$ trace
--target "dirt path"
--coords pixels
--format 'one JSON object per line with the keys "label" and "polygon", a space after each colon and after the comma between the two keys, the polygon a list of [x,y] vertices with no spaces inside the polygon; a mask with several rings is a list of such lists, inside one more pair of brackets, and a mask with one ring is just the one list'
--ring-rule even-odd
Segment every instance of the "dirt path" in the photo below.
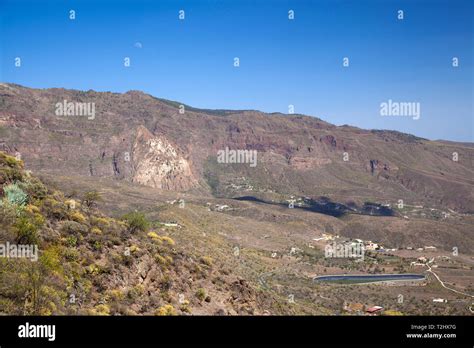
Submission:
{"label": "dirt path", "polygon": [[440,278],[431,268],[430,263],[434,262],[432,260],[425,265],[428,267],[427,273],[428,272],[432,273],[443,287],[449,290],[459,294],[473,298],[474,298],[474,295],[467,294],[457,290],[449,287],[445,285],[443,281]]}

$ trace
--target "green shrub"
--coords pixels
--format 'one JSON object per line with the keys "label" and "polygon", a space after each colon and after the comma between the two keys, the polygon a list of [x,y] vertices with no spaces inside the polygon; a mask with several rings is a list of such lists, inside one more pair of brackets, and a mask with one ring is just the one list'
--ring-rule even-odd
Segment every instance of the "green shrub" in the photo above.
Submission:
{"label": "green shrub", "polygon": [[45,185],[38,179],[34,177],[29,177],[24,181],[19,184],[22,189],[29,195],[29,197],[36,199],[41,200],[45,198],[48,192],[48,191]]}
{"label": "green shrub", "polygon": [[125,293],[122,291],[118,289],[107,290],[107,296],[113,301],[122,301],[125,297]]}
{"label": "green shrub", "polygon": [[24,165],[22,160],[18,160],[18,159],[3,152],[0,152],[0,164],[5,165],[11,168],[13,168],[22,169]]}
{"label": "green shrub", "polygon": [[127,224],[129,232],[134,233],[140,231],[144,232],[148,230],[150,223],[144,214],[140,212],[131,212],[129,213],[124,215],[122,218]]}
{"label": "green shrub", "polygon": [[191,313],[191,309],[189,307],[189,302],[190,301],[186,300],[181,304],[180,309],[181,311],[185,313],[189,313],[189,314]]}
{"label": "green shrub", "polygon": [[14,228],[16,232],[16,242],[19,244],[37,244],[38,240],[37,232],[38,230],[38,226],[30,221],[26,216],[22,216],[18,218],[14,225]]}
{"label": "green shrub", "polygon": [[74,247],[77,246],[77,242],[78,240],[76,236],[71,235],[66,238],[66,246],[70,247]]}
{"label": "green shrub", "polygon": [[79,235],[86,235],[88,231],[88,227],[84,225],[74,221],[64,221],[62,222],[61,223],[60,230],[61,232],[69,235],[73,235],[77,237]]}
{"label": "green shrub", "polygon": [[0,200],[0,223],[3,225],[10,225],[14,223],[18,214],[17,210],[15,206],[11,204],[5,198],[4,200]]}
{"label": "green shrub", "polygon": [[94,250],[98,251],[102,250],[102,244],[101,242],[96,240],[95,242],[94,240],[92,247],[93,245]]}
{"label": "green shrub", "polygon": [[0,167],[0,184],[12,182],[19,181],[23,180],[23,175],[21,170],[20,169],[5,167]]}
{"label": "green shrub", "polygon": [[195,295],[197,299],[198,298],[199,301],[204,301],[206,297],[206,294],[205,289],[201,288],[200,288],[196,291]]}
{"label": "green shrub", "polygon": [[154,260],[160,264],[165,265],[167,265],[168,262],[166,258],[158,254],[156,254],[154,258],[156,259]]}
{"label": "green shrub", "polygon": [[[76,262],[80,260],[81,256],[80,252],[74,247],[77,245],[73,245],[75,246],[68,247],[64,249],[63,254],[65,260],[69,262]],[[82,266],[78,265],[81,269],[82,271]],[[67,266],[71,267],[71,263]]]}
{"label": "green shrub", "polygon": [[27,203],[28,199],[28,195],[21,189],[17,183],[15,183],[4,186],[3,190],[8,201],[12,204],[23,206]]}
{"label": "green shrub", "polygon": [[155,313],[155,315],[162,316],[171,316],[176,315],[176,311],[172,305],[168,304],[159,308]]}
{"label": "green shrub", "polygon": [[82,213],[78,211],[74,211],[69,214],[69,218],[74,221],[79,223],[84,224],[86,221],[86,219]]}
{"label": "green shrub", "polygon": [[40,261],[43,266],[47,269],[52,272],[59,273],[62,271],[62,267],[63,267],[61,260],[61,249],[55,245],[44,250],[40,258]]}
{"label": "green shrub", "polygon": [[160,239],[159,235],[155,232],[151,231],[152,232],[148,232],[147,236],[153,239],[159,240]]}
{"label": "green shrub", "polygon": [[99,227],[101,230],[105,230],[110,226],[110,222],[113,220],[103,217],[92,216],[90,219],[91,226],[92,225]]}
{"label": "green shrub", "polygon": [[47,197],[42,201],[42,211],[49,217],[57,219],[66,219],[68,216],[68,209],[65,203],[64,203],[53,198]]}
{"label": "green shrub", "polygon": [[110,308],[108,305],[104,304],[99,304],[92,309],[90,314],[94,315],[105,316],[109,316],[110,314]]}
{"label": "green shrub", "polygon": [[90,231],[91,234],[99,236],[100,235],[102,235],[102,233],[101,229],[100,229],[96,227],[92,227]]}
{"label": "green shrub", "polygon": [[166,243],[167,243],[171,246],[174,246],[175,245],[175,241],[171,238],[167,236],[162,236],[161,239],[163,241]]}
{"label": "green shrub", "polygon": [[172,287],[173,285],[173,281],[171,277],[167,274],[165,274],[161,280],[159,282],[159,286],[161,290],[165,292],[169,291]]}
{"label": "green shrub", "polygon": [[202,263],[208,266],[212,266],[213,262],[212,258],[209,256],[204,256],[200,258],[201,263]]}

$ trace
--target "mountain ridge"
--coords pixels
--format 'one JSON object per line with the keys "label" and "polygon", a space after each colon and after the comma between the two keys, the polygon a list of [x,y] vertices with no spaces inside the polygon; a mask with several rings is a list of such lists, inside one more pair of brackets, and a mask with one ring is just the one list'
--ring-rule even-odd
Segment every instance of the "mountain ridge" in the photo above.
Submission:
{"label": "mountain ridge", "polygon": [[472,144],[474,147],[474,142],[457,141],[444,139],[430,139],[421,137],[416,135],[395,130],[385,129],[369,129],[363,128],[353,125],[344,124],[339,126],[331,123],[316,116],[305,114],[296,113],[290,114],[274,111],[264,111],[256,109],[216,109],[195,107],[175,100],[162,98],[140,90],[129,90],[125,92],[99,91],[91,89],[87,90],[83,90],[71,88],[51,87],[37,88],[6,82],[1,82],[0,85],[18,87],[28,89],[33,89],[46,91],[50,90],[52,91],[59,90],[57,91],[83,92],[87,93],[91,92],[96,93],[108,93],[120,95],[127,94],[133,95],[136,94],[155,99],[168,105],[174,107],[184,106],[185,110],[196,112],[206,113],[223,116],[248,112],[253,112],[271,115],[279,115],[287,117],[310,117],[335,127],[355,129],[376,132],[391,132],[406,136],[413,137],[421,140],[441,142],[445,141],[446,142]]}
{"label": "mountain ridge", "polygon": [[[35,170],[77,173],[89,176],[109,176],[120,180],[137,181],[151,186],[198,192],[229,197],[244,195],[251,186],[255,195],[275,192],[289,196],[295,195],[315,197],[328,195],[340,201],[342,196],[357,196],[361,201],[389,202],[393,204],[401,199],[407,202],[424,202],[437,207],[445,207],[464,212],[474,212],[473,178],[474,174],[474,150],[462,143],[432,141],[396,131],[366,130],[349,126],[336,126],[311,116],[270,114],[254,111],[237,111],[224,117],[206,113],[200,109],[183,110],[142,92],[113,93],[107,92],[86,92],[64,89],[31,89],[3,83],[0,87],[0,124],[1,128],[0,148],[9,153],[19,152]],[[244,164],[218,164],[216,156],[218,151],[226,148],[258,151],[258,167],[250,168]],[[96,114],[94,121],[83,117],[56,116],[54,105],[64,100],[85,103],[94,103]],[[155,168],[144,164],[147,143],[138,137],[140,127],[147,130],[155,143],[170,144],[165,152],[180,154],[177,158],[164,153],[162,160],[154,160]],[[162,167],[162,181],[152,179],[158,165]],[[139,168],[148,168],[138,180],[134,179]],[[47,157],[55,158],[55,166],[44,165]],[[244,184],[234,184],[243,178]]]}

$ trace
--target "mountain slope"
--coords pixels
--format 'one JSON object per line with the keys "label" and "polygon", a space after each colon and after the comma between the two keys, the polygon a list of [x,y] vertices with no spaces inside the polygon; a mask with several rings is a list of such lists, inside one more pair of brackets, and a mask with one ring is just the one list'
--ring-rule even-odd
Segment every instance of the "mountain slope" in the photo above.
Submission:
{"label": "mountain slope", "polygon": [[[181,114],[179,104],[161,100],[140,92],[117,93],[55,89],[38,90],[4,83],[0,87],[0,148],[10,153],[19,152],[35,170],[122,179],[156,187],[174,190],[185,190],[233,198],[251,190],[255,197],[275,192],[288,196],[295,195],[315,197],[326,196],[339,201],[348,198],[361,202],[370,201],[397,203],[400,199],[409,204],[424,204],[464,212],[474,212],[474,149],[464,144],[430,141],[401,133],[388,131],[368,131],[346,126],[337,127],[315,118],[299,115],[266,114],[255,111],[241,111],[216,113],[197,109],[185,109]],[[254,169],[247,164],[217,164],[217,153],[227,147],[231,149],[258,150],[258,164]],[[96,118],[55,115],[55,105],[64,101],[95,103]],[[158,144],[164,144],[158,157],[149,149],[151,137]],[[46,165],[48,160],[54,160],[55,166]],[[143,142],[145,132],[149,139]],[[240,179],[241,185],[235,185]]]}
{"label": "mountain slope", "polygon": [[[280,301],[270,294],[266,294],[244,279],[235,275],[227,266],[209,256],[184,250],[171,238],[159,223],[150,227],[139,213],[131,213],[120,219],[114,219],[103,214],[96,206],[100,199],[99,194],[88,192],[82,197],[65,197],[63,193],[46,186],[35,177],[23,170],[23,162],[0,152],[0,240],[4,257],[0,257],[0,314],[33,315],[68,314],[111,315],[240,314],[285,313],[285,306],[277,306]],[[20,243],[23,247],[36,246],[30,253],[17,258],[16,250]],[[5,247],[9,250],[5,258]]]}

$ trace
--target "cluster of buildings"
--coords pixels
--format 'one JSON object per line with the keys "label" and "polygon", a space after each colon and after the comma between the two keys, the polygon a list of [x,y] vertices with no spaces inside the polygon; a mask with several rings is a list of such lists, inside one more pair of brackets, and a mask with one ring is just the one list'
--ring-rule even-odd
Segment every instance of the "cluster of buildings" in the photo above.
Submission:
{"label": "cluster of buildings", "polygon": [[[376,251],[380,252],[393,251],[399,250],[395,248],[393,249],[388,249],[383,247],[380,243],[374,242],[370,240],[364,240],[356,238],[357,239],[342,240],[341,243],[346,245],[350,247],[358,247],[363,246],[364,251]],[[318,242],[319,241],[334,241],[342,238],[338,235],[333,235],[325,233],[322,233],[320,237],[316,237],[311,240]],[[314,249],[314,246],[310,244],[309,246]]]}
{"label": "cluster of buildings", "polygon": [[424,251],[435,251],[438,249],[434,246],[425,246],[416,248],[409,246],[405,248],[407,249],[405,250],[409,250]]}
{"label": "cluster of buildings", "polygon": [[366,241],[359,239],[355,239],[353,243],[355,242],[356,243],[363,244],[365,248],[365,250],[373,251],[380,250],[384,250],[384,248],[380,245],[377,243],[370,241],[371,240]]}
{"label": "cluster of buildings", "polygon": [[207,210],[210,211],[219,211],[217,212],[230,211],[234,209],[228,205],[224,204],[215,204],[214,206],[209,202],[206,203],[207,207]]}

